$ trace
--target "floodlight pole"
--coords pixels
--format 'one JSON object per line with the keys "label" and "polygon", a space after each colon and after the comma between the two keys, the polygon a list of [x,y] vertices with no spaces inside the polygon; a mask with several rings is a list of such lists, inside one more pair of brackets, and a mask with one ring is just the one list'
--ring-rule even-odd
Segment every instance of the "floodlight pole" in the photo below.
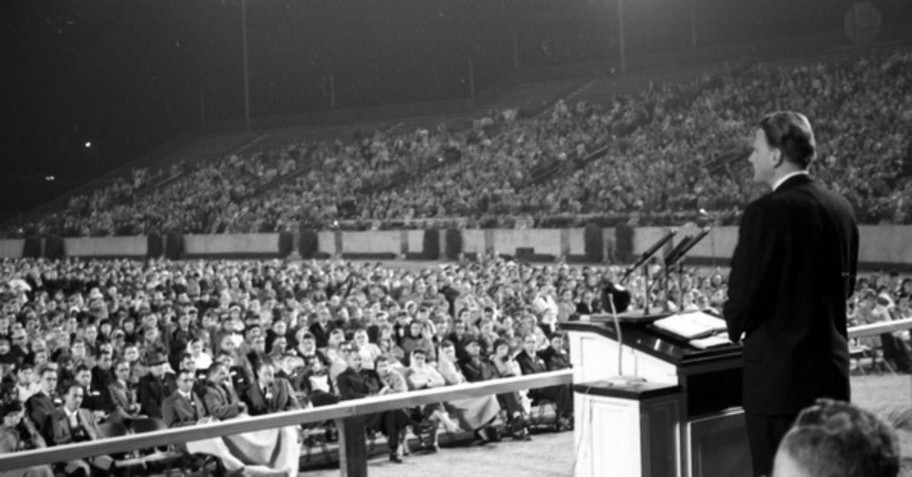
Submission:
{"label": "floodlight pole", "polygon": [[249,92],[248,69],[248,53],[247,30],[247,14],[246,0],[241,0],[241,8],[242,20],[241,18],[243,53],[243,75],[245,127],[245,131],[250,131],[250,105]]}
{"label": "floodlight pole", "polygon": [[691,39],[692,47],[695,48],[697,47],[697,40],[696,17],[696,0],[690,0],[689,4],[690,8],[690,19],[691,35]]}
{"label": "floodlight pole", "polygon": [[617,0],[618,31],[619,64],[621,75],[626,75],[626,64],[625,41],[624,18],[623,4],[625,0]]}

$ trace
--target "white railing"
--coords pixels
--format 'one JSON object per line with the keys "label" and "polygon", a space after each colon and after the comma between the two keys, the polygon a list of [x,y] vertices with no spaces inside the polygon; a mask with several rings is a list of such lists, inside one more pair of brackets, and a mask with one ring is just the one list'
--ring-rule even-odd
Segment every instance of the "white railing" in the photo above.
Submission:
{"label": "white railing", "polygon": [[[572,369],[465,384],[345,401],[329,406],[271,414],[248,419],[219,421],[209,424],[184,427],[25,451],[0,455],[0,469],[9,470],[59,462],[63,462],[95,456],[158,446],[296,425],[336,419],[344,422],[348,418],[366,415],[382,411],[405,408],[462,398],[485,396],[515,391],[572,383]],[[366,475],[365,454],[346,455],[345,431],[340,436],[340,457],[343,475]],[[350,438],[360,440],[362,445],[365,438],[362,432]]]}

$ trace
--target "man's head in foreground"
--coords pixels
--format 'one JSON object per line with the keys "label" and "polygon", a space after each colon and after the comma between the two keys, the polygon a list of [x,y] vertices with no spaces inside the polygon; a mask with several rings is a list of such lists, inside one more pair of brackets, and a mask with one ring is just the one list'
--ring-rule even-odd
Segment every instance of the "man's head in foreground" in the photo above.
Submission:
{"label": "man's head in foreground", "polygon": [[802,411],[780,444],[774,462],[773,477],[894,477],[899,474],[900,456],[898,440],[892,427],[876,416],[849,403],[827,399],[818,399],[816,403]]}

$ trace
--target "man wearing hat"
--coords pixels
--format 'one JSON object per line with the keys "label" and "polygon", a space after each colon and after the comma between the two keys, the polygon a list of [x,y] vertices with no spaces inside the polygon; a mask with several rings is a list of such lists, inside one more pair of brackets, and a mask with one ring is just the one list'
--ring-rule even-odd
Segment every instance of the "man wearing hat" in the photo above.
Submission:
{"label": "man wearing hat", "polygon": [[167,361],[164,355],[160,353],[151,353],[145,363],[149,370],[147,374],[140,378],[138,385],[138,398],[141,408],[141,414],[160,419],[163,417],[161,403],[177,388],[172,384],[170,387],[166,379],[165,370],[167,366]]}

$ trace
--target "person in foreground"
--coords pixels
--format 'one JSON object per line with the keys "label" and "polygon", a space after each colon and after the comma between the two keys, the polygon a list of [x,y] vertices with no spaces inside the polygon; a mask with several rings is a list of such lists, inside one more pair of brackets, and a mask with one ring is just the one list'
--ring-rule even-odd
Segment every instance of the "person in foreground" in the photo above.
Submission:
{"label": "person in foreground", "polygon": [[810,123],[804,115],[793,112],[776,112],[763,117],[756,130],[750,160],[756,181],[769,185],[773,192],[747,205],[741,220],[738,242],[732,260],[728,297],[723,310],[730,340],[743,343],[743,404],[754,475],[769,475],[777,446],[800,411],[822,396],[846,401],[850,398],[846,313],[846,302],[854,290],[858,253],[859,234],[853,210],[842,196],[826,189],[809,175],[808,170],[816,156],[816,143]]}
{"label": "person in foreground", "polygon": [[900,473],[900,455],[899,442],[892,427],[871,413],[844,402],[820,398],[815,404],[801,412],[794,425],[783,438],[775,457],[773,477],[895,477]]}

